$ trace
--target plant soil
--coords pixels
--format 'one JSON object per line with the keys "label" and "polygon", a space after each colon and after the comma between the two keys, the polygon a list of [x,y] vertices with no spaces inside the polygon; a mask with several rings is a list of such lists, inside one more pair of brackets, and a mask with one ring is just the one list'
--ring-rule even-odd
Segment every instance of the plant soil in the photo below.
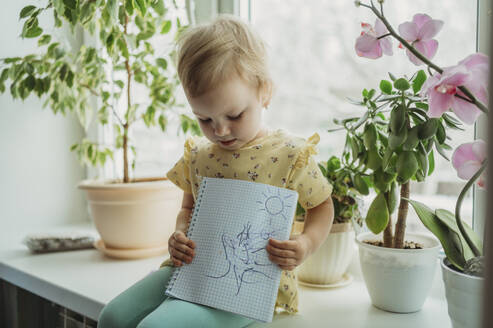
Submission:
{"label": "plant soil", "polygon": [[[403,249],[422,249],[426,248],[421,244],[416,242],[410,241],[406,241],[405,240]],[[383,241],[377,241],[366,240],[364,243],[380,247],[384,247],[384,245]]]}

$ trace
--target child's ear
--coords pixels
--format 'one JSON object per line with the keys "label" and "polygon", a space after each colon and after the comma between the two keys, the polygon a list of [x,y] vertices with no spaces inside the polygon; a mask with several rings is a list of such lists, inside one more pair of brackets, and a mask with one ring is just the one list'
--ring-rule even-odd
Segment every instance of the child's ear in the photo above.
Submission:
{"label": "child's ear", "polygon": [[262,88],[261,95],[261,99],[262,105],[264,108],[268,108],[269,105],[272,98],[273,90],[273,86],[271,81],[269,81],[265,83],[265,84]]}

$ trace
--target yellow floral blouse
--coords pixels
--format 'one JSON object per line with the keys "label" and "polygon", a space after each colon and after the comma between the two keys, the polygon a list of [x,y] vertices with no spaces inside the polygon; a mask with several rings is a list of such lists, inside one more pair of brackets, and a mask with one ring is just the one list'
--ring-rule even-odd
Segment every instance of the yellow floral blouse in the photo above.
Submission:
{"label": "yellow floral blouse", "polygon": [[[308,209],[314,208],[330,197],[333,188],[324,177],[312,155],[316,154],[315,146],[319,141],[319,135],[315,134],[306,140],[302,138],[290,135],[282,130],[268,132],[269,133],[248,143],[238,150],[225,150],[207,140],[205,137],[190,137],[185,144],[184,155],[167,174],[168,178],[185,192],[192,193],[195,200],[201,177],[209,177],[238,179],[268,184],[297,191],[299,195],[298,201],[303,208]],[[298,302],[297,281],[294,271],[283,271],[281,277],[276,304],[276,309],[285,310],[290,313],[298,312]],[[173,266],[171,261],[167,260],[160,266]]]}

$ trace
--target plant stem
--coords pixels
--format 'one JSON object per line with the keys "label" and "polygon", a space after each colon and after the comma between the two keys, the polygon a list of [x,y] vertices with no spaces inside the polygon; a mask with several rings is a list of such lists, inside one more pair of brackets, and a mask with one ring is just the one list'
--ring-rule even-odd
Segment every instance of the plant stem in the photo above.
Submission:
{"label": "plant stem", "polygon": [[[383,238],[384,243],[384,247],[391,248],[393,247],[393,240],[392,221],[392,215],[393,214],[389,213],[389,220],[387,225],[384,231]],[[387,204],[389,203],[389,192],[384,193]]]}
{"label": "plant stem", "polygon": [[[96,91],[88,85],[84,83],[80,83],[79,81],[79,85],[87,89],[88,89],[89,92],[95,96],[100,97],[101,97],[100,93]],[[106,102],[104,102],[104,104],[111,108],[113,113],[113,114],[122,126],[125,124],[123,122],[115,110],[115,108],[110,104]]]}
{"label": "plant stem", "polygon": [[[128,135],[129,123],[128,121],[129,115],[128,115],[131,109],[131,71],[128,57],[125,61],[125,65],[127,74],[127,121],[123,126],[124,130],[123,137],[123,151],[124,171],[124,175],[123,182],[128,184],[129,180],[128,157]],[[128,15],[125,13],[124,34],[127,35]]]}
{"label": "plant stem", "polygon": [[487,165],[487,161],[486,158],[483,162],[481,167],[467,183],[461,191],[458,198],[456,205],[455,212],[456,222],[462,235],[473,252],[475,257],[481,256],[482,252],[480,251],[472,241],[470,237],[467,233],[460,217],[460,210],[462,205],[463,199],[469,189],[473,184],[476,179],[482,174]]}
{"label": "plant stem", "polygon": [[395,226],[395,232],[393,246],[395,248],[403,248],[404,244],[404,238],[406,226],[406,222],[408,210],[408,203],[407,199],[409,198],[409,181],[401,185],[400,200],[398,212],[398,217],[397,222]]}
{"label": "plant stem", "polygon": [[[411,52],[419,59],[429,67],[433,68],[437,73],[442,74],[444,70],[432,62],[418,51],[395,31],[391,25],[387,20],[383,14],[383,9],[381,13],[372,3],[371,6],[367,5],[361,4],[361,6],[368,8],[381,20],[388,30],[391,35],[396,39]],[[468,97],[467,101],[473,103],[480,110],[486,114],[489,112],[488,108],[480,101],[464,86],[459,86],[459,90],[460,90]],[[458,96],[458,94],[455,95]]]}

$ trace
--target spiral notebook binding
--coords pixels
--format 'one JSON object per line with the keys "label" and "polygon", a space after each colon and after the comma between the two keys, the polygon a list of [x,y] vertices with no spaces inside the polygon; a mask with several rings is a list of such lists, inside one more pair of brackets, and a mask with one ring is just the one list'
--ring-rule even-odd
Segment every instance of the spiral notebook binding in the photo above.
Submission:
{"label": "spiral notebook binding", "polygon": [[[193,231],[198,215],[202,198],[205,191],[206,184],[207,182],[207,178],[203,178],[199,188],[196,202],[194,204],[192,211],[192,218],[191,218],[187,233],[187,238],[191,239]],[[176,267],[171,278],[167,288],[166,292],[171,292],[171,291],[180,271],[181,267]]]}

